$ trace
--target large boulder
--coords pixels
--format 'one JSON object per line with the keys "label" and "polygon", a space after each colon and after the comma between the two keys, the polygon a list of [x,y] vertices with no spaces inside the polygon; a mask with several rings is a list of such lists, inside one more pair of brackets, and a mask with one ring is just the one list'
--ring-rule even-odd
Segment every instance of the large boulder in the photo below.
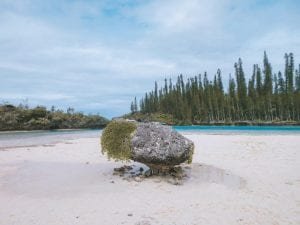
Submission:
{"label": "large boulder", "polygon": [[118,120],[120,121],[113,121],[107,125],[103,132],[101,140],[102,149],[102,153],[106,153],[109,157],[118,160],[133,160],[147,165],[152,171],[152,173],[156,173],[167,172],[175,166],[185,162],[191,163],[194,149],[194,145],[193,142],[186,138],[170,127],[153,122],[149,123],[140,123],[133,121]]}

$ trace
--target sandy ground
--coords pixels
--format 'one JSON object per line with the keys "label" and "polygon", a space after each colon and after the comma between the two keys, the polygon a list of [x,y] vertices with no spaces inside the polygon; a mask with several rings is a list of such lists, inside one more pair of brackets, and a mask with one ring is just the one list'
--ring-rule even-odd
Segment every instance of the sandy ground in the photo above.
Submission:
{"label": "sandy ground", "polygon": [[300,135],[253,136],[241,135],[185,135],[195,142],[196,146],[191,176],[183,185],[174,185],[159,177],[155,177],[138,182],[133,180],[124,180],[120,177],[113,174],[113,168],[122,164],[107,160],[100,153],[99,138],[88,138],[75,140],[48,146],[18,148],[0,151],[0,225],[37,225],[60,224],[71,225],[82,224],[89,225],[110,224],[147,225],[151,224],[210,225],[233,225],[237,224],[268,225],[300,224]]}

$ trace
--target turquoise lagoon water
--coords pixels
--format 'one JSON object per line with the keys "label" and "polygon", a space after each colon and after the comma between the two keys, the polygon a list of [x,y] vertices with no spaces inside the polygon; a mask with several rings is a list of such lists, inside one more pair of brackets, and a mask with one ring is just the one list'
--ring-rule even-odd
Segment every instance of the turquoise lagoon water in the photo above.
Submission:
{"label": "turquoise lagoon water", "polygon": [[300,126],[227,126],[210,126],[195,125],[191,126],[174,126],[173,128],[179,132],[186,133],[197,133],[218,134],[242,134],[263,135],[272,135],[274,134],[281,135],[300,134]]}
{"label": "turquoise lagoon water", "polygon": [[[68,142],[68,140],[72,140],[80,138],[99,138],[101,134],[102,130],[91,130],[88,129],[84,130],[65,130],[43,131],[28,131],[6,132],[0,132],[0,150],[15,147],[20,147],[42,145],[51,145],[60,142]],[[218,134],[223,135],[300,135],[300,126],[173,126],[173,130],[174,129],[181,133],[186,134],[207,134],[214,135]]]}

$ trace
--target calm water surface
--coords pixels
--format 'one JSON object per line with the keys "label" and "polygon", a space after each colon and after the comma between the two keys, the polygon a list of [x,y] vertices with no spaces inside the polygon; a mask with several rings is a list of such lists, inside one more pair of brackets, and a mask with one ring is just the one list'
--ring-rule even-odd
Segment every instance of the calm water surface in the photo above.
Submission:
{"label": "calm water surface", "polygon": [[43,131],[27,131],[5,132],[0,132],[0,150],[4,148],[19,147],[26,146],[45,145],[49,145],[68,140],[72,140],[80,138],[87,138],[100,137],[102,130],[91,130],[87,129],[85,130],[65,130]]}
{"label": "calm water surface", "polygon": [[246,135],[281,135],[300,134],[300,126],[199,126],[195,125],[193,126],[174,126],[173,128],[178,131],[182,133],[194,133],[215,134],[225,134],[229,135],[232,134],[239,135],[237,134]]}
{"label": "calm water surface", "polygon": [[[54,131],[30,131],[4,132],[0,132],[0,149],[3,149],[15,147],[31,146],[40,145],[49,145],[70,140],[81,138],[87,138],[100,137],[102,130],[56,130]],[[217,134],[224,135],[292,135],[300,135],[300,126],[174,126],[173,128],[181,133],[186,134],[209,134],[213,135]]]}

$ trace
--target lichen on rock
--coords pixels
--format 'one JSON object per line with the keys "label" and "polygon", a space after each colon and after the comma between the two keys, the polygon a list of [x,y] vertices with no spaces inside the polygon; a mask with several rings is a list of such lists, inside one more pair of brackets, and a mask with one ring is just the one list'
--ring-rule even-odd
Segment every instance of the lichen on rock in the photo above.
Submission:
{"label": "lichen on rock", "polygon": [[194,145],[193,142],[183,136],[169,126],[162,125],[158,123],[152,123],[139,123],[131,141],[132,145],[132,159],[139,162],[143,163],[147,165],[152,169],[154,173],[166,172],[175,166],[185,162],[191,163],[194,149]]}

